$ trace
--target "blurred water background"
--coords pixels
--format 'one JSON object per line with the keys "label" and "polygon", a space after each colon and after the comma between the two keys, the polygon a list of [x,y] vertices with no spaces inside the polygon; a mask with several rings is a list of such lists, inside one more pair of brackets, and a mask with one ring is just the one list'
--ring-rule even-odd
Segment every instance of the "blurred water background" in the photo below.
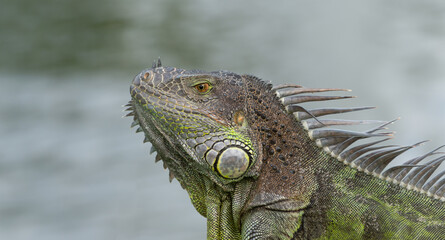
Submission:
{"label": "blurred water background", "polygon": [[375,105],[378,109],[358,114],[361,118],[390,120],[400,116],[404,118],[391,128],[398,132],[395,143],[409,144],[426,139],[433,140],[427,146],[412,151],[421,153],[445,143],[445,2],[440,0],[292,1],[219,1],[197,0],[166,1],[156,0],[105,1],[7,0],[2,2],[0,11],[0,239],[206,239],[206,221],[193,208],[186,193],[176,181],[168,183],[168,173],[149,154],[150,144],[142,144],[143,136],[129,128],[132,119],[122,118],[121,106],[129,100],[128,88],[133,77],[160,55],[164,65],[209,70],[225,69],[241,73],[250,73],[275,83],[291,82],[311,87],[351,88],[359,98],[349,102],[350,106]]}

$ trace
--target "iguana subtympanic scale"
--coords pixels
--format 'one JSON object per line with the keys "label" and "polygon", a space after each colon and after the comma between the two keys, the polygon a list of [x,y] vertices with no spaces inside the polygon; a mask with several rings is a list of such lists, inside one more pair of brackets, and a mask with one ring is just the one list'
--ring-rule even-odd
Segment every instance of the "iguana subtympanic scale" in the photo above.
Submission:
{"label": "iguana subtympanic scale", "polygon": [[[357,132],[329,128],[333,126],[370,123],[365,121],[322,119],[322,116],[367,109],[363,108],[326,108],[307,110],[301,106],[306,102],[331,100],[349,97],[316,95],[311,94],[332,91],[341,91],[345,89],[316,89],[287,84],[274,87],[251,75],[240,75],[225,71],[207,72],[196,70],[191,71],[169,67],[162,67],[159,59],[152,68],[144,70],[135,77],[130,88],[132,99],[127,106],[134,119],[133,126],[139,125],[137,132],[144,131],[145,142],[150,141],[157,152],[156,160],[162,160],[170,172],[170,179],[176,178],[189,195],[192,203],[198,212],[207,218],[207,239],[445,239],[445,187],[444,172],[434,173],[445,157],[438,149],[419,157],[410,160],[399,166],[387,168],[388,164],[396,157],[418,144],[410,146],[387,146],[378,144],[389,139],[391,132],[384,132],[385,127],[392,122],[386,122],[366,132]],[[369,142],[362,139],[375,139]]]}

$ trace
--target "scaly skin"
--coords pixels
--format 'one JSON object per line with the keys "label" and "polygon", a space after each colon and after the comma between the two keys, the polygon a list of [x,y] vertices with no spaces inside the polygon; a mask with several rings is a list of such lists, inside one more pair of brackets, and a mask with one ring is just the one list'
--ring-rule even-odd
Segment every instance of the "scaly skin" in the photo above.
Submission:
{"label": "scaly skin", "polygon": [[199,213],[207,218],[208,239],[445,239],[445,210],[443,202],[398,185],[387,182],[342,163],[317,146],[303,126],[283,105],[269,85],[252,76],[221,71],[213,72],[191,71],[162,66],[158,64],[136,76],[131,86],[130,113],[146,135],[146,140],[152,143],[158,154],[170,171],[188,193],[192,203]]}

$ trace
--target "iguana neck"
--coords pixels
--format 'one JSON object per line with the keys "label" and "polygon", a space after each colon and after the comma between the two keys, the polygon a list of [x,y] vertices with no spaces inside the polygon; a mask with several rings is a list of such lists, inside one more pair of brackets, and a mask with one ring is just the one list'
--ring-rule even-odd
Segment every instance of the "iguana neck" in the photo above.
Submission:
{"label": "iguana neck", "polygon": [[[252,76],[243,76],[245,87],[245,109],[243,109],[248,122],[250,138],[255,139],[253,142],[262,144],[255,145],[257,156],[252,171],[257,172],[254,176],[245,178],[241,181],[234,183],[232,191],[224,191],[209,179],[205,181],[206,191],[206,212],[208,232],[218,239],[224,234],[232,239],[237,239],[242,227],[241,225],[242,219],[259,210],[267,208],[278,213],[282,211],[293,213],[299,217],[310,202],[311,196],[317,187],[313,166],[324,155],[309,138],[300,123],[296,122],[292,114],[287,113],[278,99],[267,84]],[[291,229],[297,229],[301,223],[297,217],[295,221],[288,221],[281,227]],[[219,231],[224,228],[224,232]]]}
{"label": "iguana neck", "polygon": [[304,203],[303,205],[307,204],[311,193],[316,187],[312,168],[314,163],[320,154],[320,150],[316,148],[312,141],[308,138],[307,134],[299,123],[295,121],[293,115],[286,112],[279,100],[271,90],[271,86],[251,76],[243,76],[246,78],[248,93],[247,105],[249,106],[249,124],[254,134],[253,138],[258,139],[261,156],[257,159],[261,164],[256,163],[258,167],[261,166],[261,172],[256,182],[257,189],[251,194],[272,194],[281,196],[287,199],[291,199],[298,200]]}
{"label": "iguana neck", "polygon": [[[312,194],[318,188],[313,168],[320,157],[324,156],[307,135],[300,123],[296,122],[292,114],[287,113],[269,85],[252,76],[244,76],[246,96],[246,111],[251,137],[256,141],[259,154],[256,160],[255,167],[258,172],[257,176],[253,180],[252,187],[249,191],[248,200],[241,213],[245,227],[256,223],[249,223],[254,219],[264,219],[261,225],[256,226],[265,233],[286,238],[291,237],[296,229],[301,226],[301,216],[310,202]],[[269,219],[279,220],[281,226],[275,229],[286,229],[286,231],[272,232],[268,233],[270,224],[276,224],[276,222],[268,223]],[[287,216],[282,216],[285,211]]]}

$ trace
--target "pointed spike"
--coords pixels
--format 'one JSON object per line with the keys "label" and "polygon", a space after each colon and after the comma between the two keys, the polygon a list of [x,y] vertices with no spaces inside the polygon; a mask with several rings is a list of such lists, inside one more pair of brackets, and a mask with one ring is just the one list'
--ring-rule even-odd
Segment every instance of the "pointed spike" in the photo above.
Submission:
{"label": "pointed spike", "polygon": [[394,123],[395,122],[401,118],[396,118],[398,119],[395,119],[391,121],[385,122],[381,125],[376,127],[377,128],[375,128],[372,129],[366,132],[371,133],[384,129],[386,129],[386,125],[387,126]]}
{"label": "pointed spike", "polygon": [[139,125],[139,121],[136,120],[132,122],[131,127],[132,128],[138,125]]}
{"label": "pointed spike", "polygon": [[[336,146],[332,148],[331,153],[331,154],[339,159],[339,161],[343,161],[342,158],[341,154],[343,153],[343,151],[357,141],[362,139],[364,138],[355,137],[351,137],[353,138],[348,138],[347,140]],[[360,145],[349,150],[346,152],[350,152],[350,151],[354,152],[360,149],[374,145],[388,140],[392,138],[391,137],[373,142],[366,144]],[[345,152],[346,153],[342,155],[346,155],[350,154]]]}
{"label": "pointed spike", "polygon": [[129,112],[129,113],[124,116],[124,117],[135,116],[134,113],[135,112]]}
{"label": "pointed spike", "polygon": [[[430,192],[432,186],[438,182],[445,174],[445,170],[443,170],[443,171],[435,175],[434,177],[430,178],[428,177],[425,184],[422,187],[422,188],[421,192]],[[441,165],[444,160],[442,159],[441,161],[437,166],[433,172]],[[443,156],[438,159],[442,158],[445,158],[445,156]]]}
{"label": "pointed spike", "polygon": [[151,154],[157,151],[155,147],[152,145],[150,150],[150,154]]}
{"label": "pointed spike", "polygon": [[[332,154],[335,156],[337,156],[342,153],[345,149],[358,140],[362,139],[358,137],[352,137],[341,144],[335,147],[335,149],[332,149]],[[364,132],[370,134],[376,132],[376,131],[384,129],[384,127],[396,121],[397,119],[396,120],[385,122],[381,125],[377,127],[367,131]],[[391,139],[394,132],[386,133],[387,135],[388,133],[390,137],[383,140],[377,142],[377,143]]]}
{"label": "pointed spike", "polygon": [[[410,168],[399,168],[397,166],[390,168],[383,173],[382,176],[383,177],[389,181],[391,181],[397,184],[406,176],[410,170]],[[404,165],[410,166],[411,165],[415,165],[424,159],[432,155],[437,154],[438,154],[437,151],[445,146],[445,145],[443,145],[419,157],[410,160],[404,163]]]}
{"label": "pointed spike", "polygon": [[420,146],[430,141],[431,140],[423,140],[425,141],[421,141],[410,146],[408,147],[412,148]]}
{"label": "pointed spike", "polygon": [[[364,170],[360,168],[361,163],[366,161],[371,158],[376,156],[377,153],[382,153],[382,151],[375,151],[374,150],[379,148],[377,147],[374,148],[364,149],[362,151],[366,153],[368,153],[366,155],[362,156],[360,156],[364,154],[358,155],[359,157],[354,158],[350,157],[344,161],[348,163],[349,163],[351,167],[352,167],[359,170],[360,171]],[[366,152],[371,152],[369,153]]]}
{"label": "pointed spike", "polygon": [[133,109],[134,111],[133,106],[131,106],[127,108],[122,111],[133,111]]}
{"label": "pointed spike", "polygon": [[305,120],[305,124],[307,127],[307,129],[314,129],[321,128],[325,126],[329,126],[346,125],[353,125],[370,124],[381,123],[384,121],[372,120],[342,120],[336,119],[320,120],[320,122],[324,124],[323,125],[311,119],[307,119],[309,120]]}
{"label": "pointed spike", "polygon": [[138,127],[136,130],[136,133],[143,132],[143,131],[142,127]]}
{"label": "pointed spike", "polygon": [[391,136],[392,134],[391,132],[387,133],[377,133],[371,134],[373,133],[359,132],[336,129],[327,129],[325,130],[309,130],[308,133],[310,138],[313,139],[325,138],[336,137],[359,137],[363,138],[379,136]]}
{"label": "pointed spike", "polygon": [[345,91],[349,92],[352,91],[348,89],[328,88],[294,88],[292,89],[288,89],[280,90],[276,91],[279,98],[306,93],[315,93],[333,91]]}
{"label": "pointed spike", "polygon": [[403,187],[407,187],[413,178],[417,175],[424,169],[425,169],[426,165],[424,165],[424,167],[417,168],[413,169],[407,173],[404,177],[400,182],[400,185]]}
{"label": "pointed spike", "polygon": [[166,169],[168,168],[164,160],[163,162],[163,168]]}
{"label": "pointed spike", "polygon": [[432,161],[425,167],[425,170],[423,170],[414,178],[418,180],[416,180],[409,184],[415,185],[414,189],[417,191],[424,193],[425,192],[423,188],[429,180],[431,176],[445,159],[445,156],[442,156],[442,157]]}
{"label": "pointed spike", "polygon": [[144,141],[143,139],[143,143],[150,142],[150,140],[148,136],[145,136]]}
{"label": "pointed spike", "polygon": [[281,84],[279,85],[278,85],[272,88],[271,90],[274,91],[285,88],[303,88],[302,86],[294,84]]}
{"label": "pointed spike", "polygon": [[428,172],[431,170],[437,169],[437,167],[445,160],[445,156],[443,156],[432,160],[422,165],[423,166],[421,170],[416,174],[411,177],[411,179],[408,184],[415,185],[416,183],[417,185],[420,180],[420,178],[422,178],[426,176],[426,174],[433,174]]}
{"label": "pointed spike", "polygon": [[157,67],[162,67],[161,59],[159,55],[157,62],[157,66],[156,64]]}
{"label": "pointed spike", "polygon": [[130,101],[130,102],[124,105],[121,106],[123,107],[128,107],[132,106],[132,101]]}
{"label": "pointed spike", "polygon": [[[346,164],[355,159],[349,157],[348,156],[349,160],[344,160],[343,158],[342,153],[345,149],[358,140],[362,139],[357,137],[352,137],[336,147],[332,150],[331,155],[336,156],[341,161],[345,161]],[[379,126],[370,130],[369,130],[365,132],[370,134],[375,132],[384,128],[388,125],[394,123],[397,119],[392,121],[386,122]],[[371,145],[392,139],[392,134],[390,134],[391,137],[372,143],[371,144]],[[393,145],[389,146],[386,147],[393,147]],[[349,154],[351,153],[345,153],[344,155]],[[349,149],[348,152],[350,151]]]}
{"label": "pointed spike", "polygon": [[396,175],[403,170],[422,167],[425,165],[411,164],[402,164],[404,165],[400,165],[394,166],[386,170],[381,174],[380,173],[380,178],[385,180],[389,182],[392,182],[396,184],[399,184],[399,182],[397,182],[390,176],[394,176]]}
{"label": "pointed spike", "polygon": [[352,91],[348,89],[326,88],[293,88],[295,89],[290,89],[280,90],[276,92],[277,96],[280,98],[289,96],[294,95],[296,95],[304,93],[316,93],[320,92],[337,91]]}
{"label": "pointed spike", "polygon": [[152,66],[152,68],[156,68],[157,65],[156,60],[154,60]]}
{"label": "pointed spike", "polygon": [[280,99],[283,105],[287,106],[287,105],[303,103],[305,102],[322,101],[335,100],[351,98],[355,98],[355,96],[312,96],[308,95],[306,96],[294,96],[284,97]]}
{"label": "pointed spike", "polygon": [[444,184],[445,184],[445,178],[441,178],[444,176],[445,176],[445,170],[438,174],[433,178],[427,182],[423,188],[424,188],[427,193],[428,196],[433,196],[438,189],[438,188]]}
{"label": "pointed spike", "polygon": [[155,158],[155,163],[160,162],[158,161],[162,160],[159,154],[157,154]]}
{"label": "pointed spike", "polygon": [[387,145],[385,146],[380,146],[364,148],[350,154],[349,156],[345,157],[340,154],[340,156],[344,159],[344,163],[349,164],[355,168],[358,168],[359,163],[360,164],[367,159],[368,159],[374,155],[374,154],[382,152],[383,151],[376,151],[378,150],[386,148],[392,148],[396,146],[392,145]]}
{"label": "pointed spike", "polygon": [[[339,155],[338,156],[337,158],[341,161],[346,161],[346,164],[347,163],[351,162],[346,160],[352,155],[354,155],[357,157],[361,156],[360,151],[363,151],[362,150],[372,146],[388,140],[392,138],[387,138],[376,141],[369,143],[363,144],[352,148],[346,151],[344,151],[344,150],[356,141],[360,139],[355,137],[356,138],[351,138],[347,140],[333,149],[332,151],[335,155]],[[356,155],[358,154],[360,154],[360,155]]]}
{"label": "pointed spike", "polygon": [[[445,195],[444,197],[445,191],[445,181],[442,184],[435,193],[434,195],[440,198],[441,201],[444,201],[445,199],[444,200]],[[443,179],[444,181],[445,179]]]}
{"label": "pointed spike", "polygon": [[445,153],[441,152],[439,152],[437,151],[445,147],[445,145],[441,145],[443,146],[440,146],[425,154],[423,155],[426,157],[436,154],[445,154]]}
{"label": "pointed spike", "polygon": [[348,147],[354,143],[355,142],[359,140],[360,140],[360,138],[352,137],[354,138],[349,138],[341,143],[335,146],[331,147],[330,148],[330,152],[332,156],[337,158],[339,161],[343,161],[339,155]]}
{"label": "pointed spike", "polygon": [[[392,183],[393,182],[397,184],[400,184],[401,182],[411,170],[412,169],[418,169],[416,168],[403,168],[398,171],[395,171],[386,177],[392,179]],[[416,165],[423,159],[419,158],[415,158],[405,163],[405,164],[412,165]]]}
{"label": "pointed spike", "polygon": [[384,169],[389,164],[397,157],[402,154],[406,151],[410,149],[411,148],[401,148],[400,150],[389,153],[383,156],[368,164],[368,165],[365,170],[365,172],[369,172],[373,174],[375,176],[379,176],[380,174]]}
{"label": "pointed spike", "polygon": [[[373,162],[377,159],[385,155],[393,152],[398,150],[400,148],[397,148],[393,149],[386,149],[378,151],[374,151],[370,153],[351,162],[351,166],[356,167],[358,170],[363,171],[364,171],[369,164]],[[369,172],[367,172],[365,173],[369,174]]]}
{"label": "pointed spike", "polygon": [[400,147],[393,150],[388,150],[388,152],[384,155],[378,158],[371,161],[366,162],[368,163],[363,162],[361,166],[365,171],[366,173],[375,171],[379,173],[373,173],[378,175],[390,162],[391,161],[398,156],[406,151],[422,144],[424,142],[420,142],[413,145],[409,146]]}
{"label": "pointed spike", "polygon": [[318,117],[327,115],[345,113],[364,110],[374,109],[376,107],[367,107],[347,108],[328,108],[314,109],[310,110],[307,112],[300,111],[299,107],[295,107],[299,105],[289,105],[285,107],[287,111],[294,114],[296,116],[297,120],[304,120],[309,119],[314,117],[312,116]]}
{"label": "pointed spike", "polygon": [[[400,184],[404,188],[408,183],[417,173],[423,169],[424,168],[415,168],[413,169],[403,169],[393,178],[393,182]],[[409,161],[405,163],[407,164],[416,164],[425,158],[436,150],[435,150],[427,154],[416,159],[411,160]],[[424,143],[428,141],[422,141],[407,147],[409,148],[413,148],[423,144]]]}
{"label": "pointed spike", "polygon": [[170,184],[175,177],[172,171],[169,171],[169,180]]}

